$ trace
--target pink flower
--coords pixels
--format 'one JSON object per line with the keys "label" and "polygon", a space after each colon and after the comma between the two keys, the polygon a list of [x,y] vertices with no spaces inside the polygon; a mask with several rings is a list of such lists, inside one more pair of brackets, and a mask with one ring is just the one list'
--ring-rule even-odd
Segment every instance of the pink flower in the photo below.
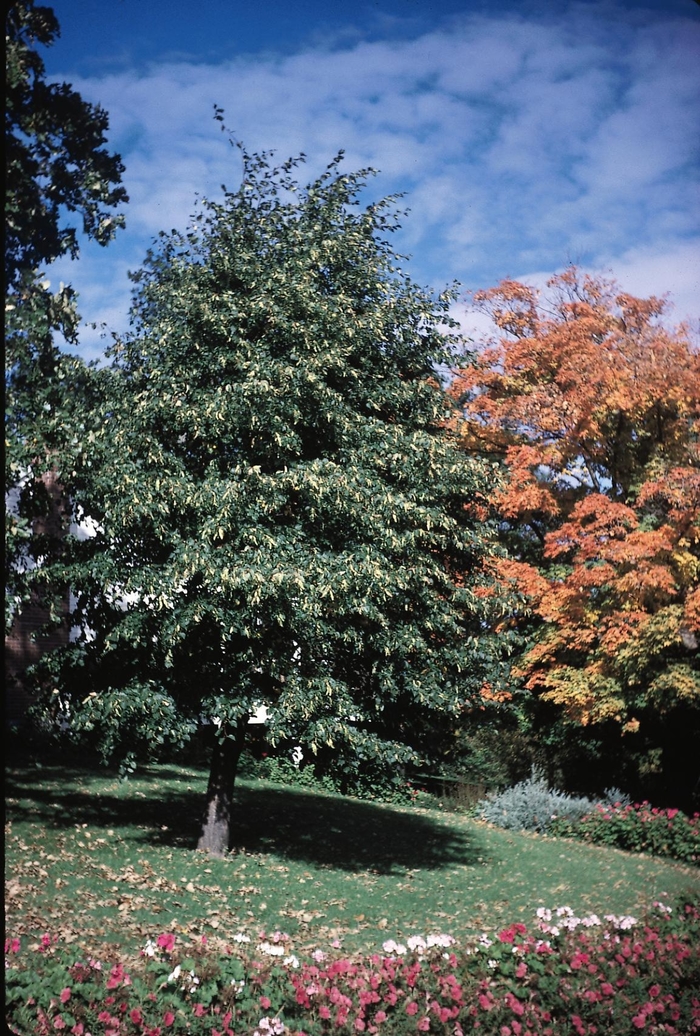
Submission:
{"label": "pink flower", "polygon": [[59,998],[61,1003],[67,1003],[71,996],[71,991],[69,987],[65,987],[61,992]]}
{"label": "pink flower", "polygon": [[205,1008],[203,1004],[197,1003],[194,1007],[193,1012],[196,1017],[202,1017],[205,1013]]}
{"label": "pink flower", "polygon": [[163,1024],[169,1027],[174,1023],[175,1017],[174,1013],[170,1011],[165,1011],[163,1018]]}
{"label": "pink flower", "polygon": [[417,1030],[420,1031],[425,1032],[429,1031],[430,1027],[430,1022],[428,1016],[422,1017],[417,1024]]}
{"label": "pink flower", "polygon": [[261,996],[260,999],[260,1005],[264,1010],[268,1010],[271,1006],[271,1000],[266,996]]}
{"label": "pink flower", "polygon": [[156,942],[158,947],[165,950],[166,952],[170,952],[174,949],[176,937],[173,933],[162,933],[157,938]]}
{"label": "pink flower", "polygon": [[5,954],[10,953],[18,953],[20,950],[20,942],[19,938],[5,939]]}
{"label": "pink flower", "polygon": [[416,1014],[418,1010],[418,1004],[413,1001],[409,1001],[406,1005],[406,1012],[410,1017]]}
{"label": "pink flower", "polygon": [[649,992],[649,996],[652,1000],[659,996],[661,991],[661,987],[657,984],[655,984],[650,987]]}
{"label": "pink flower", "polygon": [[632,1018],[632,1023],[635,1027],[640,1029],[645,1027],[646,1023],[646,1015],[641,1012]]}

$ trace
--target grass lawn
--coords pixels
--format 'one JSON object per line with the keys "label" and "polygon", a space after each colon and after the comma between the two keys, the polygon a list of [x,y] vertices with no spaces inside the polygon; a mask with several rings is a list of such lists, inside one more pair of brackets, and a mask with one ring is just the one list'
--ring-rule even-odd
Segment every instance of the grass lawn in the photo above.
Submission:
{"label": "grass lawn", "polygon": [[499,831],[460,814],[434,809],[382,805],[256,781],[240,780],[237,789],[237,850],[222,860],[192,851],[208,775],[202,769],[153,766],[125,783],[106,772],[72,766],[11,764],[6,771],[6,934],[34,936],[47,931],[87,951],[106,941],[131,953],[161,931],[207,936],[211,943],[230,941],[237,932],[288,931],[298,952],[339,940],[346,951],[378,950],[385,939],[440,932],[460,936],[493,931],[520,919],[530,923],[538,906],[568,905],[580,912],[635,914],[662,896],[672,902],[680,893],[700,893],[700,870],[562,839]]}

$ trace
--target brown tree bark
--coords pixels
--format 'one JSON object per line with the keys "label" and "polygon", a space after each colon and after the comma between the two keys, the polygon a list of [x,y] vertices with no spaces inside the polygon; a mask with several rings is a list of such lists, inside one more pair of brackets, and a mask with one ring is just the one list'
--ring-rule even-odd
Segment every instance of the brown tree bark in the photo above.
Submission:
{"label": "brown tree bark", "polygon": [[233,807],[233,793],[238,762],[245,741],[246,725],[242,722],[235,730],[223,731],[214,739],[205,808],[202,819],[197,849],[222,857],[231,846],[232,835],[231,826]]}

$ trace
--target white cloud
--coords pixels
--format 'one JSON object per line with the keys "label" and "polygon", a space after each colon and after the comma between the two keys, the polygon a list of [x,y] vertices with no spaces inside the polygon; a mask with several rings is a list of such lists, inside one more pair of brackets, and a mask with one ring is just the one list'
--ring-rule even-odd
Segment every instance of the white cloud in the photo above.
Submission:
{"label": "white cloud", "polygon": [[[123,153],[129,194],[128,225],[112,265],[107,255],[79,264],[72,279],[81,294],[85,316],[125,327],[128,292],[125,269],[140,265],[150,238],[161,229],[185,226],[193,209],[195,192],[216,197],[221,182],[234,189],[241,169],[236,153],[227,148],[212,119],[214,103],[225,108],[227,122],[250,150],[274,148],[280,160],[304,150],[310,158],[302,178],[318,173],[341,147],[346,151],[348,168],[373,165],[382,171],[372,188],[374,195],[405,188],[410,215],[396,246],[412,251],[415,279],[439,287],[456,276],[473,289],[547,268],[550,273],[571,261],[646,285],[642,293],[674,293],[680,311],[691,304],[700,252],[696,154],[700,37],[696,20],[675,18],[650,27],[638,18],[620,18],[614,4],[572,4],[546,19],[519,15],[465,16],[416,38],[353,43],[340,49],[324,44],[285,56],[237,57],[223,64],[185,63],[153,64],[148,71],[72,81],[87,99],[99,101],[110,114],[111,144]],[[98,340],[84,338],[85,349],[100,349]]]}

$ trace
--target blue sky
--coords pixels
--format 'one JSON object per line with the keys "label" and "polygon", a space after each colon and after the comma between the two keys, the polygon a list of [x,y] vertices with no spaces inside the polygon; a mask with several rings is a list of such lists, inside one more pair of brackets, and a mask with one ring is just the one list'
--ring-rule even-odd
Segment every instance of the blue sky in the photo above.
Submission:
{"label": "blue sky", "polygon": [[[187,227],[198,193],[216,199],[222,183],[234,189],[241,170],[212,116],[215,104],[225,109],[226,123],[250,150],[274,149],[280,160],[303,151],[308,157],[303,179],[312,178],[342,147],[349,170],[370,165],[381,171],[372,184],[373,197],[404,190],[409,211],[396,242],[415,281],[439,289],[456,278],[466,290],[488,287],[509,276],[537,284],[569,262],[615,276],[625,290],[641,295],[670,293],[676,319],[697,320],[700,308],[700,5],[692,0],[428,0],[122,0],[56,0],[52,5],[61,25],[61,39],[43,54],[49,78],[69,81],[86,99],[102,105],[110,115],[110,147],[122,154],[128,191],[127,230],[107,249],[86,245],[78,263],[60,262],[49,276],[76,286],[83,318],[119,333],[128,327],[129,271],[140,267],[149,242],[162,229]],[[87,326],[81,331],[81,353],[98,357],[106,339]]]}

